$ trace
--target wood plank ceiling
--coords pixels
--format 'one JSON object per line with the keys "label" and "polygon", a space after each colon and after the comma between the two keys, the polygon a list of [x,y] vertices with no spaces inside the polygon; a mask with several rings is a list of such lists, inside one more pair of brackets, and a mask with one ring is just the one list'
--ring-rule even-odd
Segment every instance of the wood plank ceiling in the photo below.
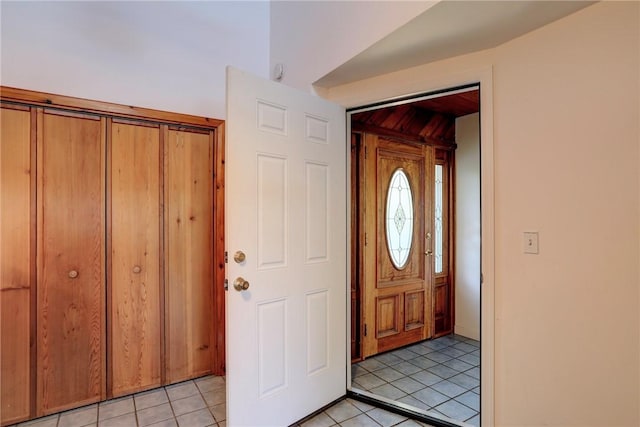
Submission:
{"label": "wood plank ceiling", "polygon": [[387,131],[383,133],[399,136],[404,135],[410,139],[433,143],[439,145],[455,145],[455,118],[478,112],[479,108],[479,90],[474,90],[405,104],[357,113],[352,115],[352,130],[358,130]]}

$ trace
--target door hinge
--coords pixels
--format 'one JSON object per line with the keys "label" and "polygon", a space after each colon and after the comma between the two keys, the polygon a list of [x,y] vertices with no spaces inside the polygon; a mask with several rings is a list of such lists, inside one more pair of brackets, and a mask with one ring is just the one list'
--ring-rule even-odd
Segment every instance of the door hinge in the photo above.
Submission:
{"label": "door hinge", "polygon": [[480,282],[481,286],[483,284],[484,280],[483,273],[481,273]]}
{"label": "door hinge", "polygon": [[367,159],[367,148],[365,145],[364,150],[364,158]]}
{"label": "door hinge", "polygon": [[365,240],[364,245],[367,246],[368,244],[368,237],[367,233],[365,233],[364,240]]}
{"label": "door hinge", "polygon": [[224,282],[224,290],[227,291],[228,291],[228,279],[225,279]]}
{"label": "door hinge", "polygon": [[228,263],[228,253],[226,250],[224,253],[224,260],[225,264]]}
{"label": "door hinge", "polygon": [[365,324],[364,327],[364,336],[367,336],[367,324]]}

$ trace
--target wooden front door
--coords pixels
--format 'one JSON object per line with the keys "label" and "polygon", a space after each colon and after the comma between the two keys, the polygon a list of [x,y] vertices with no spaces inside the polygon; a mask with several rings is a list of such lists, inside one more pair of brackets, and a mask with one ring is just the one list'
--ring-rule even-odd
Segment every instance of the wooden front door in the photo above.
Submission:
{"label": "wooden front door", "polygon": [[372,134],[364,134],[362,205],[364,212],[364,227],[363,276],[364,300],[363,321],[364,325],[363,356],[368,356],[429,338],[432,334],[432,260],[432,189],[433,147],[391,139]]}

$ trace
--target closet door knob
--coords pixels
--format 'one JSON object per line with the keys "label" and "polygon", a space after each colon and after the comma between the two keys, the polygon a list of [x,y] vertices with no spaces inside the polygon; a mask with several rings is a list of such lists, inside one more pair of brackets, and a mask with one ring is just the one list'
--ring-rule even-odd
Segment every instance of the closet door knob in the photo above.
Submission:
{"label": "closet door knob", "polygon": [[140,266],[136,265],[132,268],[133,273],[137,274],[141,272],[141,270],[142,270]]}
{"label": "closet door knob", "polygon": [[72,279],[73,279],[77,278],[79,274],[78,271],[74,270],[72,270],[68,272],[68,277]]}

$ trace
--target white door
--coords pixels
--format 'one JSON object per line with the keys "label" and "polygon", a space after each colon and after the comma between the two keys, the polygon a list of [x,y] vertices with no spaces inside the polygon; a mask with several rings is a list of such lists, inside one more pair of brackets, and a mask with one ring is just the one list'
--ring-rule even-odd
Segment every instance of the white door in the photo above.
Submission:
{"label": "white door", "polygon": [[[227,425],[232,426],[287,426],[344,394],[346,390],[346,260],[346,169],[345,112],[342,107],[275,82],[267,81],[230,67],[227,71],[226,206],[225,211],[228,282],[226,331],[227,353]],[[233,259],[239,250],[245,255],[245,261]]]}

